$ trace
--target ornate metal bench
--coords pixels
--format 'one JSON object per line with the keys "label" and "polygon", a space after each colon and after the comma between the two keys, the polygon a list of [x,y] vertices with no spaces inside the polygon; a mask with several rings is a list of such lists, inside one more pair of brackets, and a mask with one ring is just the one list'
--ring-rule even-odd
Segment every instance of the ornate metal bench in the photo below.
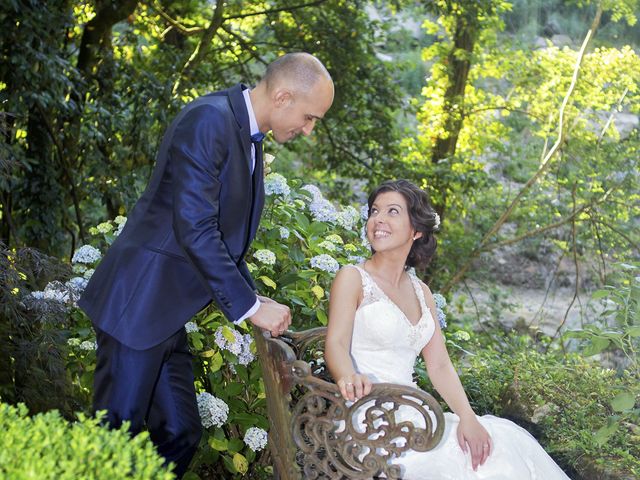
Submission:
{"label": "ornate metal bench", "polygon": [[[389,462],[407,450],[426,451],[433,449],[439,442],[443,434],[444,420],[441,408],[432,396],[416,388],[386,383],[375,384],[369,395],[351,404],[342,399],[337,386],[331,381],[323,359],[323,347],[326,328],[322,327],[299,332],[288,332],[275,339],[267,332],[254,327],[259,360],[262,368],[270,423],[269,444],[274,464],[275,477],[282,480],[326,478],[332,479],[368,479],[382,476],[391,479],[401,478],[399,467]],[[401,405],[415,410],[424,420],[425,429],[408,422],[396,422],[394,414]]]}

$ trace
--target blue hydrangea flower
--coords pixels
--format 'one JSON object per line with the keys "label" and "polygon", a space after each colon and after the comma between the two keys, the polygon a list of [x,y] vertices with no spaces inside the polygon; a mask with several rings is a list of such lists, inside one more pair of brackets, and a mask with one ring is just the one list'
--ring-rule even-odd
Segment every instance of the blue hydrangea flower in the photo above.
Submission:
{"label": "blue hydrangea flower", "polygon": [[447,326],[446,319],[446,315],[443,309],[447,306],[446,298],[442,295],[438,293],[434,293],[433,298],[436,305],[437,313],[438,320],[441,328],[445,328]]}
{"label": "blue hydrangea flower", "polygon": [[312,215],[313,219],[317,221],[334,223],[337,219],[337,211],[335,207],[332,203],[327,200],[323,198],[313,199],[309,206],[309,209]]}
{"label": "blue hydrangea flower", "polygon": [[433,293],[433,298],[437,307],[442,309],[447,306],[446,298],[442,295],[438,293]]}
{"label": "blue hydrangea flower", "polygon": [[199,331],[199,327],[198,326],[195,322],[190,321],[186,323],[184,327],[186,331],[186,333],[194,333]]}
{"label": "blue hydrangea flower", "polygon": [[360,209],[360,215],[362,219],[362,220],[367,221],[369,216],[369,209],[368,204],[364,204],[366,205],[362,205]]}
{"label": "blue hydrangea flower", "polygon": [[323,254],[312,257],[310,261],[311,267],[330,273],[334,273],[338,271],[339,267],[338,262],[334,258],[327,254]]}
{"label": "blue hydrangea flower", "polygon": [[315,200],[323,198],[322,192],[320,190],[317,186],[310,184],[308,184],[301,187],[301,190],[304,190],[311,194],[312,200],[312,201]]}
{"label": "blue hydrangea flower", "polygon": [[197,395],[197,399],[198,409],[203,427],[208,428],[212,426],[220,427],[227,421],[229,410],[228,405],[222,400],[207,392],[202,392]]}
{"label": "blue hydrangea flower", "polygon": [[101,259],[101,254],[99,250],[89,245],[85,245],[76,250],[72,258],[72,263],[80,263],[91,264]]}
{"label": "blue hydrangea flower", "polygon": [[279,230],[279,234],[281,239],[288,239],[290,235],[290,231],[285,227],[280,227]]}
{"label": "blue hydrangea flower", "polygon": [[290,188],[285,177],[277,173],[271,173],[265,177],[264,182],[265,195],[271,195],[275,194],[277,195],[288,196],[290,193]]}
{"label": "blue hydrangea flower", "polygon": [[267,432],[259,427],[250,427],[246,432],[244,438],[244,442],[249,448],[255,452],[259,451],[265,448],[267,444]]}
{"label": "blue hydrangea flower", "polygon": [[353,230],[358,223],[360,216],[359,212],[355,208],[351,206],[347,206],[341,211],[337,215],[336,219],[338,224],[347,230]]}

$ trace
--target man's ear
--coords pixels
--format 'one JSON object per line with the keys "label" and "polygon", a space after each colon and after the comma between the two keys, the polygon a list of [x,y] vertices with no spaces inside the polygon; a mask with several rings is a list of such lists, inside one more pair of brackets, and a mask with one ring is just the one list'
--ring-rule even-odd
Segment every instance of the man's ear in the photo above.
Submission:
{"label": "man's ear", "polygon": [[274,105],[279,108],[279,107],[283,107],[289,104],[292,100],[292,93],[287,89],[283,88],[279,88],[274,91],[273,97]]}

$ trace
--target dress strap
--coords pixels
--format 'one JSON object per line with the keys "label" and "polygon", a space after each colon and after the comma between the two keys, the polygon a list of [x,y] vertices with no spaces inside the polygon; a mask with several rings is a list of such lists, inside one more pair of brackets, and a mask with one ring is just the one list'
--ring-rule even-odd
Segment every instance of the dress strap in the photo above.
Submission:
{"label": "dress strap", "polygon": [[418,299],[423,313],[429,311],[427,306],[423,288],[420,283],[420,281],[415,272],[414,267],[408,270],[409,276],[413,285],[416,295]]}
{"label": "dress strap", "polygon": [[363,303],[366,303],[366,300],[373,297],[373,290],[374,284],[368,273],[361,266],[357,265],[349,265],[350,267],[354,267],[360,274],[362,282],[363,294]]}

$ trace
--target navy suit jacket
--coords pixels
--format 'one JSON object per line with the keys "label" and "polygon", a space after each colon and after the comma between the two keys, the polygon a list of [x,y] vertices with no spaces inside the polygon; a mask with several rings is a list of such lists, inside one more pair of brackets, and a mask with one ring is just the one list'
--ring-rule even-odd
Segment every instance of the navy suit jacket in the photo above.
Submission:
{"label": "navy suit jacket", "polygon": [[130,214],[125,227],[97,267],[78,304],[89,316],[95,326],[131,348],[144,349],[157,345],[179,330],[195,314],[213,300],[230,320],[237,320],[256,303],[255,286],[243,258],[256,232],[264,202],[262,159],[257,157],[253,176],[249,119],[240,84],[228,90],[205,95],[185,106],[166,131],[158,154],[156,166],[146,190]]}

